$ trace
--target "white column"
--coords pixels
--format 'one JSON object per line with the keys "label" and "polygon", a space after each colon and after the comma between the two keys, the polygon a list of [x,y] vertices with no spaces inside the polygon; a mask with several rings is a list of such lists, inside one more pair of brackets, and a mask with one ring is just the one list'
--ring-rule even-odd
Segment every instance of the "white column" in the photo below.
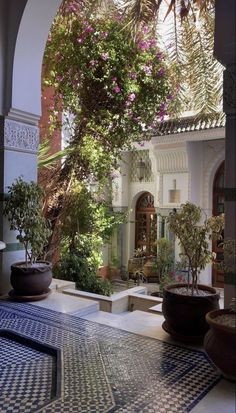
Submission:
{"label": "white column", "polygon": [[6,248],[0,252],[0,295],[8,292],[10,288],[10,267],[11,263],[24,259],[24,254],[22,248],[16,239],[16,234],[9,230],[8,220],[3,215],[3,200],[6,195],[8,186],[20,175],[26,181],[37,180],[37,154],[39,138],[39,127],[16,121],[2,117],[0,119],[0,163],[1,167],[0,174],[0,191],[1,195],[0,210],[0,240],[6,242]]}

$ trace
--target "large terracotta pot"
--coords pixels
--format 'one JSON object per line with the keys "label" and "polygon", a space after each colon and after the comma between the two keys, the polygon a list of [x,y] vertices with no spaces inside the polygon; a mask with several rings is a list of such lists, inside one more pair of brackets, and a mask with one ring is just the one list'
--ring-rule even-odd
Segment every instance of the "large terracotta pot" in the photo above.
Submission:
{"label": "large terracotta pot", "polygon": [[12,286],[14,290],[15,295],[29,296],[40,295],[46,293],[50,284],[52,280],[52,270],[51,263],[39,261],[31,266],[26,267],[25,262],[21,262],[15,263],[11,266],[11,276],[10,281]]}
{"label": "large terracotta pot", "polygon": [[182,287],[187,287],[187,284],[175,284],[164,287],[163,293],[163,301],[162,310],[166,321],[162,327],[176,338],[181,340],[183,338],[195,338],[200,341],[203,340],[205,333],[208,331],[209,327],[205,319],[205,317],[208,312],[219,308],[219,295],[213,287],[203,285],[199,285],[198,288],[208,293],[207,295],[186,295],[180,294],[172,290]]}
{"label": "large terracotta pot", "polygon": [[221,371],[225,378],[236,381],[236,322],[233,327],[222,324],[217,321],[215,317],[224,316],[230,313],[230,311],[226,309],[221,309],[223,310],[218,310],[207,313],[206,320],[210,327],[210,329],[206,335],[204,341],[204,346],[207,353],[214,363],[219,369]]}

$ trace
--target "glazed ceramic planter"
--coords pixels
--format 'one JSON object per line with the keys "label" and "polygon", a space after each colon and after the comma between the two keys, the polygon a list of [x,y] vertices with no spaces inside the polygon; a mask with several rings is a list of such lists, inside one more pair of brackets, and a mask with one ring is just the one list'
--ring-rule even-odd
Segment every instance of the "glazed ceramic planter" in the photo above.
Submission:
{"label": "glazed ceramic planter", "polygon": [[185,337],[194,339],[196,337],[199,341],[203,340],[205,333],[208,331],[209,327],[205,319],[206,314],[210,311],[219,309],[219,295],[213,287],[202,285],[198,286],[200,292],[203,291],[203,294],[195,295],[186,295],[176,292],[180,288],[186,288],[188,284],[173,284],[164,288],[163,295],[163,302],[162,309],[165,320],[163,328],[175,337],[180,340]]}
{"label": "glazed ceramic planter", "polygon": [[209,312],[206,316],[206,320],[210,327],[210,329],[206,335],[204,341],[204,347],[207,353],[214,363],[222,373],[224,377],[230,380],[236,381],[236,323],[234,320],[232,325],[227,325],[227,317],[228,315],[232,316],[232,311],[225,309]]}
{"label": "glazed ceramic planter", "polygon": [[48,291],[48,288],[52,280],[52,272],[51,263],[47,262],[40,261],[30,266],[26,267],[25,263],[23,262],[14,263],[11,267],[11,276],[10,281],[16,295],[29,296],[39,295],[44,294]]}

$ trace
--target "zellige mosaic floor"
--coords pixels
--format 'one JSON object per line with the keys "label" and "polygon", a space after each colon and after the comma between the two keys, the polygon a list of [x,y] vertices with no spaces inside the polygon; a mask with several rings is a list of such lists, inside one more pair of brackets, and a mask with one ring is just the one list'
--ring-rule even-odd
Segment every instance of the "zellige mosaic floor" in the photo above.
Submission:
{"label": "zellige mosaic floor", "polygon": [[[5,338],[0,341],[0,413],[32,413],[38,404],[36,411],[46,413],[102,413],[109,412],[138,413],[184,413],[190,411],[220,379],[217,372],[203,352],[184,348],[157,340],[141,336],[65,314],[23,303],[0,302],[0,330],[8,330],[61,350],[61,370],[60,395],[50,402],[49,395],[54,384],[50,382],[53,376],[45,374],[52,368],[53,361],[46,355],[31,349],[25,350],[20,342],[11,346]],[[21,392],[22,388],[28,388],[29,400],[34,400],[33,406]],[[35,368],[35,375],[30,375]],[[45,393],[42,386],[48,389]],[[31,395],[33,390],[34,399]]]}

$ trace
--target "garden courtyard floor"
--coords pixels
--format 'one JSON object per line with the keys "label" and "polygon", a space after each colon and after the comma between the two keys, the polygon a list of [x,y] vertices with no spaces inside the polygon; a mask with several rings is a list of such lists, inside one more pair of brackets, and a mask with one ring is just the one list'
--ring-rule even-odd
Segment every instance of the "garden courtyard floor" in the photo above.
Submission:
{"label": "garden courtyard floor", "polygon": [[[29,304],[11,302],[7,299],[0,299],[0,331],[10,330],[24,337],[59,348],[63,355],[61,359],[62,365],[58,368],[60,379],[57,388],[61,387],[61,393],[51,401],[47,399],[52,392],[49,383],[48,373],[52,367],[46,355],[40,356],[37,364],[35,353],[37,349],[25,350],[24,345],[19,339],[13,346],[8,344],[11,337],[0,337],[1,344],[0,407],[1,413],[65,412],[72,413],[106,412],[141,413],[183,413],[191,411],[193,413],[236,413],[236,389],[234,384],[224,380],[209,362],[201,347],[182,346],[174,341],[162,329],[163,316],[137,310],[115,314],[100,311],[97,303],[91,300],[65,295],[59,291],[58,284],[56,289],[44,300]],[[36,394],[37,385],[40,389],[40,400]],[[30,391],[30,375],[34,390]],[[27,365],[27,371],[23,369],[22,364]],[[28,393],[25,394],[26,381]],[[39,372],[35,367],[40,365]]]}

